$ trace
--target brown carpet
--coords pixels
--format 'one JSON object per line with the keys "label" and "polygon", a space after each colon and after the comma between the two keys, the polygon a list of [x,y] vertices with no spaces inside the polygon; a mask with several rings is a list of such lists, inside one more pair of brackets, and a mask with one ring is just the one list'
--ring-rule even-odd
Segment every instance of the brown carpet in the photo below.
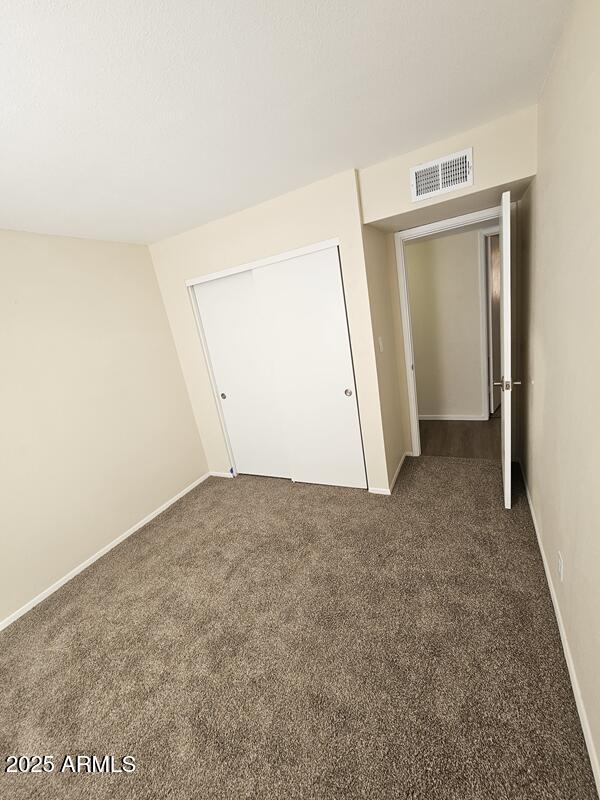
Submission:
{"label": "brown carpet", "polygon": [[0,775],[2,798],[159,798],[276,799],[340,798],[586,800],[596,795],[535,536],[521,483],[517,480],[515,509],[503,511],[498,465],[484,461],[425,457],[406,462],[393,497],[263,478],[210,479],[0,635],[1,753],[52,754],[57,762],[67,753],[135,755],[138,769],[130,775]]}

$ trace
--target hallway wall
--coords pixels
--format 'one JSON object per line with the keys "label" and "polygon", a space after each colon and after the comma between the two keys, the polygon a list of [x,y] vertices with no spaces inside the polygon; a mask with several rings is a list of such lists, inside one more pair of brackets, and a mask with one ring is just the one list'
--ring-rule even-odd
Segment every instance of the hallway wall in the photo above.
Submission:
{"label": "hallway wall", "polygon": [[[597,306],[600,295],[600,229],[597,218],[600,207],[600,162],[596,156],[600,133],[600,63],[598,59],[598,39],[600,35],[600,4],[594,0],[578,0],[573,7],[554,59],[539,107],[539,169],[536,181],[520,203],[522,290],[521,312],[524,332],[523,373],[523,466],[563,630],[582,721],[597,780],[600,786],[600,771],[597,754],[600,746],[600,518],[598,419],[600,317]],[[564,579],[561,583],[556,568],[559,550],[564,560]]]}
{"label": "hallway wall", "polygon": [[405,455],[411,450],[410,420],[408,414],[408,409],[401,320],[396,313],[400,306],[395,254],[390,259],[389,240],[394,238],[370,226],[363,226],[363,239],[377,371],[388,477],[391,486]]}
{"label": "hallway wall", "polygon": [[487,382],[483,367],[486,357],[482,313],[482,289],[480,281],[479,231],[471,231],[453,232],[423,240],[408,241],[405,245],[405,259],[412,329],[419,415],[423,417],[446,419],[488,419]]}
{"label": "hallway wall", "polygon": [[[405,225],[399,218],[397,230],[452,216],[456,216],[494,204],[493,193],[486,201],[481,199],[488,191],[530,177],[536,173],[537,161],[537,106],[532,106],[494,120],[477,128],[467,130],[448,138],[359,170],[359,177],[364,223],[372,223],[397,217],[408,221]],[[409,176],[411,167],[468,147],[473,147],[474,167],[474,181],[472,186],[453,191],[450,197],[436,196],[414,203],[411,197]],[[428,219],[416,219],[425,213]],[[450,214],[447,210],[450,204],[454,208]],[[436,215],[434,207],[442,210]]]}

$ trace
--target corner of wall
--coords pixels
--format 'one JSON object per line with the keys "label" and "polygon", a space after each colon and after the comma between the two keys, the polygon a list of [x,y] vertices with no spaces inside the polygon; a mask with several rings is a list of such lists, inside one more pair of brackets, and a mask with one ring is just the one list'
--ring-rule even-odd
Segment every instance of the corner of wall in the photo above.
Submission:
{"label": "corner of wall", "polygon": [[209,472],[209,467],[208,460],[197,416],[195,411],[189,384],[187,378],[182,361],[181,353],[177,343],[177,339],[174,332],[172,319],[169,314],[167,302],[166,304],[163,287],[161,282],[154,254],[151,246],[147,246],[148,253],[158,291],[160,298],[163,311],[168,324],[171,341],[177,358],[177,362],[183,383],[186,389],[186,394],[198,436],[198,442],[203,464],[203,473]]}

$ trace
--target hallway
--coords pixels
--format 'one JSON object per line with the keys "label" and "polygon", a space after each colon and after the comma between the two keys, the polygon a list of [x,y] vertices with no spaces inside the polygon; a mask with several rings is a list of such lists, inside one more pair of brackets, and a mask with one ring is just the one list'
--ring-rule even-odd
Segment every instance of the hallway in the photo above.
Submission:
{"label": "hallway", "polygon": [[499,461],[501,454],[501,420],[498,411],[497,415],[486,421],[460,420],[420,420],[419,424],[422,455],[431,456],[439,456],[494,460]]}

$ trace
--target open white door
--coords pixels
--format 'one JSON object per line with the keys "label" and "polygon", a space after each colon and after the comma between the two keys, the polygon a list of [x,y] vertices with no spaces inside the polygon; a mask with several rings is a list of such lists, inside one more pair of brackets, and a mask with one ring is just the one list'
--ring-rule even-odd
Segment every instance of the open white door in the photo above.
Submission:
{"label": "open white door", "polygon": [[511,203],[510,192],[506,191],[502,195],[499,231],[501,276],[500,287],[500,295],[501,313],[500,317],[501,347],[501,381],[502,385],[501,412],[501,430],[502,464],[504,495],[504,505],[506,509],[511,509],[512,428],[512,362],[511,277]]}

